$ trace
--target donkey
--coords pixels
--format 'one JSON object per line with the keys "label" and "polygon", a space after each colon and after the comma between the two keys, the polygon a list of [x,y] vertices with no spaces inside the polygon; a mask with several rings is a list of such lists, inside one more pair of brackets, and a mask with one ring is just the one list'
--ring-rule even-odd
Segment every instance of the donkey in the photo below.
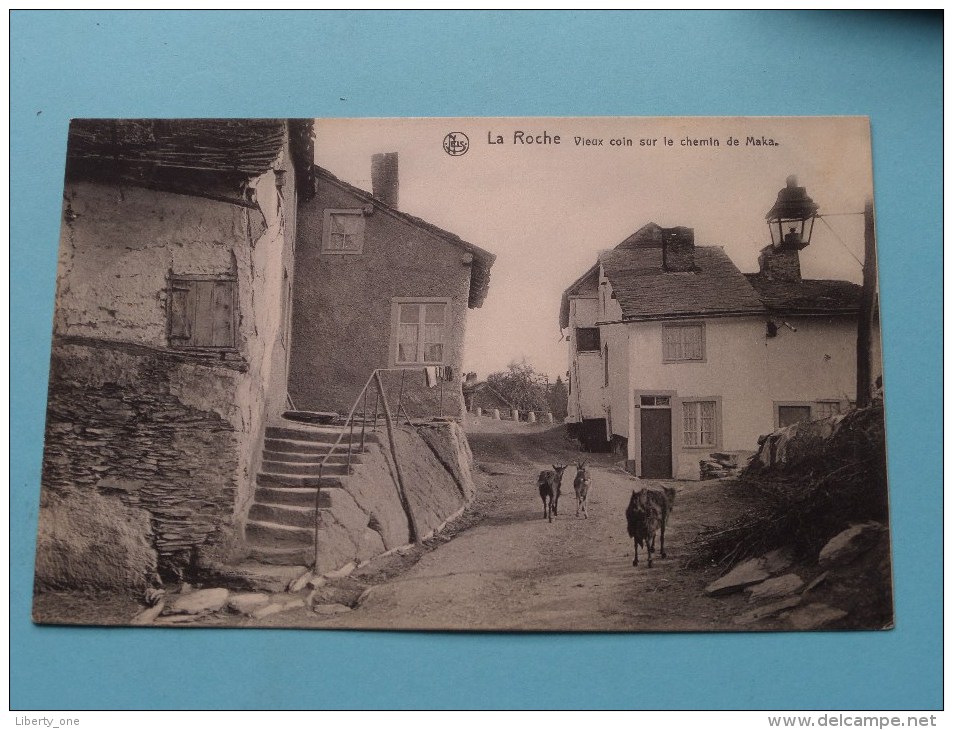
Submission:
{"label": "donkey", "polygon": [[675,489],[670,487],[647,487],[637,492],[633,490],[630,501],[625,513],[627,522],[628,535],[634,539],[634,553],[633,567],[638,565],[638,547],[644,546],[648,555],[647,563],[649,568],[653,566],[652,558],[655,548],[655,534],[660,530],[660,556],[666,558],[664,543],[665,529],[668,517],[673,508],[676,494]]}
{"label": "donkey", "polygon": [[589,459],[576,463],[577,471],[574,481],[574,489],[577,503],[576,512],[576,517],[579,517],[580,507],[586,519],[588,519],[587,502],[588,495],[592,482],[591,475],[588,469]]}
{"label": "donkey", "polygon": [[553,517],[558,516],[558,502],[560,494],[561,484],[563,473],[569,465],[553,465],[553,470],[547,470],[540,472],[538,479],[538,487],[540,496],[543,502],[544,510],[544,517],[552,523]]}

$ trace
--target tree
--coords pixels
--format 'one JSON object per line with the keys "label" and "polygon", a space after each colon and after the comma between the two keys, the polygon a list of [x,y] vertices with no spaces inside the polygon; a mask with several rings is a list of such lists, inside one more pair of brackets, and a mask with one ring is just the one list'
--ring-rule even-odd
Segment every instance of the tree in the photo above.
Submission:
{"label": "tree", "polygon": [[548,409],[547,403],[546,390],[543,384],[543,379],[524,358],[521,362],[512,361],[508,366],[506,370],[492,373],[487,376],[486,382],[495,390],[515,407],[521,411],[530,411],[543,412]]}
{"label": "tree", "polygon": [[551,411],[556,421],[560,422],[565,419],[568,414],[568,390],[560,375],[558,376],[548,395],[549,405]]}

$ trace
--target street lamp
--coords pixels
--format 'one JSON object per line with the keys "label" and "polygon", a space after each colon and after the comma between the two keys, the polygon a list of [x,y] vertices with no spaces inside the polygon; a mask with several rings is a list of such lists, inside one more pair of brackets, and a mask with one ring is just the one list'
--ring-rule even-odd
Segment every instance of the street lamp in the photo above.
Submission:
{"label": "street lamp", "polygon": [[776,201],[765,217],[771,234],[772,247],[776,250],[800,250],[807,246],[810,242],[814,224],[819,206],[808,196],[804,187],[798,187],[796,175],[787,176],[786,186],[779,191]]}

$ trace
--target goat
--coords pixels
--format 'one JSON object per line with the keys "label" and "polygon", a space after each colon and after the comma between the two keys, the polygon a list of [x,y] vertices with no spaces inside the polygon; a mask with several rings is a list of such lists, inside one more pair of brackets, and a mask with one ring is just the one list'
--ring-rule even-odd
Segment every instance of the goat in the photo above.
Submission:
{"label": "goat", "polygon": [[553,470],[547,470],[540,472],[538,479],[538,487],[540,496],[543,502],[544,510],[544,518],[547,518],[551,523],[554,516],[558,516],[558,502],[560,494],[562,476],[564,471],[569,465],[553,465]]}
{"label": "goat", "polygon": [[576,463],[577,471],[574,481],[574,489],[577,503],[576,514],[578,518],[580,507],[586,519],[588,519],[587,502],[588,495],[592,482],[591,476],[588,470],[588,460]]}
{"label": "goat", "polygon": [[666,558],[664,543],[665,529],[668,517],[673,508],[676,494],[675,489],[670,487],[646,487],[639,491],[633,490],[630,501],[625,513],[627,522],[628,535],[633,538],[635,551],[633,566],[638,566],[638,547],[644,546],[648,555],[648,567],[652,568],[652,557],[655,550],[655,535],[660,529],[660,556]]}

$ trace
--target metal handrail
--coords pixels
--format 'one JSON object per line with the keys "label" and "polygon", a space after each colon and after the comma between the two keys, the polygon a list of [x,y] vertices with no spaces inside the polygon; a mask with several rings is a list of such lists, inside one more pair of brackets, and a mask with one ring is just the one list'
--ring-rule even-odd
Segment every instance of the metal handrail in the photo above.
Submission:
{"label": "metal handrail", "polygon": [[[353,403],[341,431],[319,464],[318,477],[315,493],[314,542],[314,569],[317,570],[319,553],[318,540],[320,521],[321,484],[324,468],[343,440],[345,433],[349,433],[346,472],[350,472],[351,462],[354,440],[354,418],[359,404],[363,398],[364,405],[362,413],[361,436],[361,452],[365,447],[365,440],[367,420],[367,391],[372,382],[377,382],[378,390],[374,413],[374,429],[377,431],[378,407],[383,398],[391,449],[398,476],[398,486],[402,502],[406,501],[403,492],[402,478],[397,460],[396,447],[390,434],[391,424],[389,411],[383,391],[383,383],[379,376],[381,372],[399,371],[405,374],[408,370],[423,371],[426,367],[377,368],[373,370]],[[418,537],[414,518],[407,502],[404,506],[407,512],[413,539],[416,543]],[[401,380],[401,394],[398,405],[397,418],[399,424],[400,412],[403,412],[410,424],[411,420],[402,402],[403,388],[403,374]],[[441,390],[441,412],[442,410],[442,388]]]}

